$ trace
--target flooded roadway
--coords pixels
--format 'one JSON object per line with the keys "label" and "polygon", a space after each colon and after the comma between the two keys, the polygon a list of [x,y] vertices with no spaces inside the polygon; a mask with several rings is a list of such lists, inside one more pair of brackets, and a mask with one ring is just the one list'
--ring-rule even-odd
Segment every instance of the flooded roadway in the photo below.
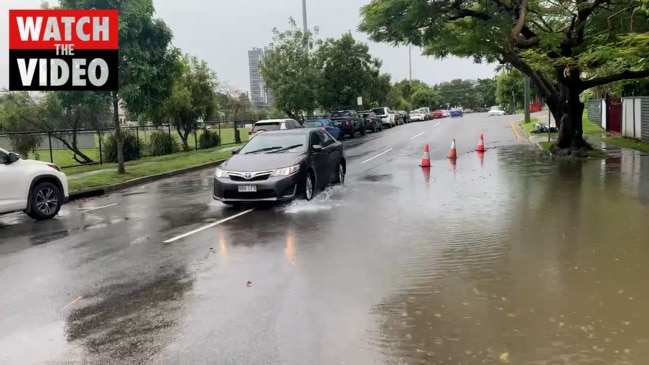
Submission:
{"label": "flooded roadway", "polygon": [[[12,215],[0,220],[0,363],[10,363],[317,364],[649,364],[649,292],[647,260],[649,256],[649,157],[615,150],[608,161],[558,162],[516,138],[506,118],[485,121],[474,115],[456,120],[413,124],[395,129],[351,149],[347,186],[330,189],[313,201],[262,208],[167,244],[162,242],[237,213],[209,200],[210,170],[157,183],[84,203],[67,206],[58,220],[37,224]],[[429,172],[417,167],[424,142],[430,142],[433,165]],[[455,167],[444,157],[451,138],[458,138],[459,158]],[[488,150],[483,157],[471,151],[480,132],[485,132]]]}

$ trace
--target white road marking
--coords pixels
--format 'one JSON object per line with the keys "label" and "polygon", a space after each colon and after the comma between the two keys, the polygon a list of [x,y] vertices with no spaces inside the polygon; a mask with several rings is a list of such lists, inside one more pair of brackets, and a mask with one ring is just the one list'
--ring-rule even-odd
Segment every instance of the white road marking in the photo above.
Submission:
{"label": "white road marking", "polygon": [[213,227],[234,219],[251,212],[255,210],[255,208],[252,208],[245,211],[241,212],[220,220],[194,230],[180,235],[164,241],[164,243],[171,243],[189,236],[202,231]]}
{"label": "white road marking", "polygon": [[381,156],[391,151],[394,148],[389,148],[389,149],[381,153],[370,158],[366,160],[361,162],[363,164]]}
{"label": "white road marking", "polygon": [[442,123],[441,122],[437,122],[433,127],[433,128],[438,126]]}
{"label": "white road marking", "polygon": [[410,138],[412,140],[424,134],[426,132],[422,132]]}
{"label": "white road marking", "polygon": [[112,203],[114,204],[111,204],[103,206],[92,208],[87,208],[89,209],[79,208],[79,209],[85,209],[78,213],[86,213],[88,212],[97,210],[114,206],[119,205],[116,203]]}

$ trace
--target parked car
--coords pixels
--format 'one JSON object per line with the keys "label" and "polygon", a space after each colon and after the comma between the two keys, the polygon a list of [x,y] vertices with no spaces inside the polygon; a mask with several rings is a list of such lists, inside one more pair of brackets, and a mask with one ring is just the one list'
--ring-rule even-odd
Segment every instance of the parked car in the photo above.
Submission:
{"label": "parked car", "polygon": [[445,110],[442,110],[443,117],[450,117],[451,115],[450,110],[443,109]]}
{"label": "parked car", "polygon": [[436,110],[432,112],[432,117],[433,119],[444,118],[444,114],[442,110]]}
{"label": "parked car", "polygon": [[249,133],[249,138],[251,138],[256,134],[261,132],[277,130],[281,130],[298,128],[302,127],[300,123],[293,119],[269,119],[267,120],[261,120],[256,122],[253,127]]}
{"label": "parked car", "polygon": [[459,109],[451,109],[450,112],[450,117],[462,117],[463,115],[463,111]]}
{"label": "parked car", "polygon": [[378,131],[382,131],[383,129],[383,125],[380,118],[373,112],[371,111],[363,111],[359,113],[364,120],[365,124],[365,128],[371,130],[375,133]]}
{"label": "parked car", "polygon": [[311,119],[306,121],[303,125],[304,128],[318,128],[329,133],[332,136],[337,139],[340,135],[340,129],[334,126],[333,122],[327,119],[323,118],[317,119]]}
{"label": "parked car", "polygon": [[66,175],[56,164],[22,158],[17,154],[0,149],[0,214],[22,211],[34,220],[49,220],[58,214],[62,205],[69,199],[68,182]]}
{"label": "parked car", "polygon": [[422,111],[418,110],[414,110],[409,113],[409,120],[414,122],[415,121],[422,121],[427,120],[427,116]]}
{"label": "parked car", "polygon": [[494,116],[503,116],[507,113],[503,110],[503,108],[499,106],[493,106],[489,109],[488,114],[489,117]]}
{"label": "parked car", "polygon": [[288,201],[300,198],[311,200],[319,190],[332,183],[343,184],[346,172],[346,161],[343,145],[326,132],[316,128],[302,128],[261,133],[238,150],[233,152],[233,156],[215,169],[212,198],[229,205],[237,206],[245,202]]}
{"label": "parked car", "polygon": [[402,124],[406,124],[411,122],[410,121],[409,115],[406,111],[402,110],[399,110],[394,113],[397,114],[399,119],[402,121]]}
{"label": "parked car", "polygon": [[360,132],[361,135],[365,135],[366,132],[365,127],[365,123],[362,117],[360,117],[356,111],[352,110],[342,110],[338,111],[331,112],[329,119],[335,124],[333,125],[341,130],[340,135],[347,135],[351,138],[354,138],[356,132]]}
{"label": "parked car", "polygon": [[429,107],[422,107],[418,109],[418,110],[424,114],[424,120],[429,120],[433,119],[433,113],[430,109]]}
{"label": "parked car", "polygon": [[378,107],[380,108],[376,108],[372,109],[372,113],[373,111],[381,120],[383,126],[387,126],[390,128],[396,126],[397,124],[394,113],[387,107]]}

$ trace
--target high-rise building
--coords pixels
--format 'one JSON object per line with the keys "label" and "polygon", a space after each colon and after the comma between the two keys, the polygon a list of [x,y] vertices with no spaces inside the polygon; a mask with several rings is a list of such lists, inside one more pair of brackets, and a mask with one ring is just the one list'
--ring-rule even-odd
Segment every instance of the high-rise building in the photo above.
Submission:
{"label": "high-rise building", "polygon": [[260,48],[254,48],[248,51],[250,82],[250,100],[253,105],[258,106],[265,104],[266,100],[266,93],[260,73],[260,63],[263,58],[263,50]]}

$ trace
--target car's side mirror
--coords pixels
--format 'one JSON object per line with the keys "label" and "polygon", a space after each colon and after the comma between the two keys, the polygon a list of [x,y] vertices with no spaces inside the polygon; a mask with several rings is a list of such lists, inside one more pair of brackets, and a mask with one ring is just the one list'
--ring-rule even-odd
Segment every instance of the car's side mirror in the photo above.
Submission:
{"label": "car's side mirror", "polygon": [[312,148],[313,151],[319,151],[323,149],[323,146],[321,145],[313,145]]}
{"label": "car's side mirror", "polygon": [[235,155],[239,153],[239,149],[234,149],[236,150],[231,150],[231,154],[234,155]]}
{"label": "car's side mirror", "polygon": [[7,164],[11,164],[19,160],[20,158],[18,154],[11,152],[8,156],[8,160]]}

